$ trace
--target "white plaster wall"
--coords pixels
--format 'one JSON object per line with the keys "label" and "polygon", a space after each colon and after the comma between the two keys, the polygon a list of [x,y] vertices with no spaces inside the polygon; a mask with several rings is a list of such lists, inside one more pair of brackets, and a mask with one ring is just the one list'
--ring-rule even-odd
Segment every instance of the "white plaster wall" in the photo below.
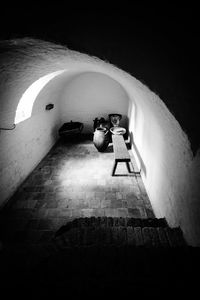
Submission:
{"label": "white plaster wall", "polygon": [[[58,126],[60,126],[59,109],[57,103],[59,93],[59,89],[55,89],[55,84],[50,83],[38,96],[34,105],[32,117],[18,124],[14,130],[10,131],[1,131],[0,134],[0,203],[1,206],[9,199],[19,186],[47,153],[57,140],[58,136]],[[55,103],[54,109],[46,112],[45,107],[49,103]],[[7,119],[7,124],[9,123],[9,119]]]}
{"label": "white plaster wall", "polygon": [[182,214],[182,206],[185,195],[184,188],[188,185],[188,171],[192,162],[192,154],[189,145],[188,139],[184,132],[181,130],[180,126],[173,116],[155,94],[150,91],[146,91],[143,89],[138,89],[135,94],[135,99],[136,105],[133,112],[129,112],[132,116],[130,124],[130,130],[133,134],[135,146],[140,154],[143,163],[142,170],[142,176],[144,183],[155,213],[157,217],[165,217],[171,226],[179,226],[180,224],[184,227],[181,221],[183,217]]}
{"label": "white plaster wall", "polygon": [[84,123],[84,132],[88,133],[93,132],[93,120],[97,117],[103,117],[108,121],[108,114],[114,113],[118,113],[122,114],[122,118],[120,122],[120,125],[127,128],[127,119],[129,99],[125,91],[119,83],[106,75],[94,72],[86,72],[78,75],[68,82],[67,82],[63,91],[61,102],[61,114],[62,122],[78,121]]}
{"label": "white plaster wall", "polygon": [[[177,120],[173,116],[159,97],[150,91],[147,87],[132,76],[112,65],[96,58],[87,56],[50,43],[40,41],[24,40],[13,44],[15,48],[18,43],[26,44],[26,51],[22,51],[21,56],[16,59],[16,54],[6,60],[0,60],[0,66],[3,72],[0,88],[0,99],[1,103],[0,122],[12,124],[16,107],[20,96],[33,81],[52,72],[65,69],[69,77],[86,72],[94,72],[104,74],[116,81],[124,88],[130,100],[128,114],[130,131],[133,135],[134,141],[142,163],[142,178],[154,210],[157,217],[165,217],[171,226],[180,225],[187,240],[191,245],[200,245],[200,220],[199,201],[200,197],[199,184],[200,180],[199,165],[199,155],[193,157],[188,139]],[[0,131],[0,164],[1,176],[0,180],[1,192],[1,204],[9,198],[22,181],[51,147],[55,141],[54,129],[64,121],[57,118],[56,111],[38,113],[37,109],[32,118],[20,124],[16,130],[9,132]],[[61,82],[57,103],[62,99],[67,101],[74,95],[77,84],[71,80],[67,84],[63,76],[53,80]],[[48,103],[54,93],[55,87],[49,85],[45,87],[46,94],[49,87]],[[46,101],[43,93],[39,101]],[[66,109],[64,117],[69,113]],[[72,89],[67,91],[67,86]],[[86,82],[86,86],[90,84]]]}

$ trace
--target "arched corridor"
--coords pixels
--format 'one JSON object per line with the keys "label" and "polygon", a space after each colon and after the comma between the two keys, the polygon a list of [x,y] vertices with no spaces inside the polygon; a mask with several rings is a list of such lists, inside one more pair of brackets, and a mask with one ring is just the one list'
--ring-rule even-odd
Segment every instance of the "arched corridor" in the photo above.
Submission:
{"label": "arched corridor", "polygon": [[[81,121],[85,124],[85,133],[92,133],[93,119],[104,112],[106,116],[114,111],[123,114],[124,125],[128,130],[131,143],[131,150],[138,166],[141,170],[142,180],[155,215],[158,218],[166,218],[170,226],[181,226],[187,241],[192,244],[198,244],[198,226],[194,225],[191,219],[197,220],[198,212],[193,208],[198,195],[198,188],[196,184],[193,185],[194,197],[188,201],[188,196],[190,192],[190,184],[189,177],[195,167],[195,163],[188,138],[177,121],[159,97],[146,86],[132,76],[112,65],[97,58],[69,50],[59,45],[38,40],[22,39],[23,40],[7,41],[9,51],[2,54],[1,93],[1,128],[10,128],[16,122],[16,129],[8,131],[1,129],[1,146],[0,152],[1,162],[1,205],[4,206],[52,147],[58,141],[58,130],[62,123],[74,119]],[[23,111],[22,103],[33,101],[29,112]],[[50,103],[54,103],[54,109],[50,111],[45,111],[45,106]],[[31,97],[28,91],[32,92]]]}
{"label": "arched corridor", "polygon": [[[30,2],[13,5],[9,2],[1,5],[0,32],[0,271],[1,297],[8,299],[69,299],[89,297],[114,298],[148,298],[152,295],[181,298],[182,294],[190,299],[198,295],[200,256],[200,187],[199,66],[199,11],[194,3],[157,3],[138,1],[127,4],[118,2],[112,3],[58,2],[38,3]],[[120,124],[127,130],[124,136],[112,135],[112,131],[108,131],[109,144],[105,151],[99,153],[93,141],[95,119],[105,118],[110,127],[108,116],[113,113],[123,115]],[[59,134],[64,124],[71,121],[83,123],[83,130],[77,135]],[[124,152],[123,162],[118,162]]]}

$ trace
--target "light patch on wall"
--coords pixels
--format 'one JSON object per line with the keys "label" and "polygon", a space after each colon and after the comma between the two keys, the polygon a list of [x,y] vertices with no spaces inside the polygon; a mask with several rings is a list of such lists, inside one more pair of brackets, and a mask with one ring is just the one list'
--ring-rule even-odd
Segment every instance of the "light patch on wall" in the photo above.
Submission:
{"label": "light patch on wall", "polygon": [[29,87],[24,93],[21,98],[18,104],[16,112],[15,119],[14,123],[17,124],[31,117],[34,102],[40,92],[44,87],[50,80],[66,71],[67,70],[61,70],[46,75],[40,78],[32,84]]}

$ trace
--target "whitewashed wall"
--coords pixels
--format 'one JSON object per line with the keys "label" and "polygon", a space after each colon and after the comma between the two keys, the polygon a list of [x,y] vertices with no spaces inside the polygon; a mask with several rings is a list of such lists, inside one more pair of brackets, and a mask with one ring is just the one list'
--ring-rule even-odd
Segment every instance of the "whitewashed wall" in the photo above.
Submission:
{"label": "whitewashed wall", "polygon": [[87,72],[77,76],[72,80],[66,83],[65,87],[63,91],[61,105],[61,114],[62,122],[68,122],[72,120],[82,122],[84,125],[84,132],[90,133],[93,132],[93,120],[97,117],[103,117],[108,121],[108,114],[115,113],[123,114],[120,123],[121,126],[127,127],[127,117],[128,111],[129,99],[125,91],[119,83],[106,75],[98,73],[92,72]]}
{"label": "whitewashed wall", "polygon": [[[188,182],[188,172],[191,166],[193,160],[187,136],[182,130],[179,124],[168,110],[163,102],[154,94],[150,91],[141,89],[136,89],[135,94],[135,101],[136,105],[130,110],[131,119],[130,126],[130,132],[132,132],[135,145],[133,151],[135,146],[140,157],[139,163],[141,159],[142,176],[145,186],[155,213],[157,217],[165,217],[171,226],[179,226],[184,227],[183,211],[187,210],[187,206],[191,200],[189,198],[185,201],[185,188],[190,189]],[[182,206],[184,201],[184,208]]]}
{"label": "whitewashed wall", "polygon": [[[3,205],[15,191],[20,184],[24,181],[27,176],[37,165],[55,143],[58,137],[58,126],[60,126],[59,110],[55,100],[57,96],[54,89],[49,86],[41,95],[39,95],[35,102],[35,108],[32,117],[18,124],[14,130],[10,131],[1,131],[0,136],[0,200],[0,204]],[[46,104],[53,102],[54,100],[55,106],[53,110],[47,111],[45,109]]]}

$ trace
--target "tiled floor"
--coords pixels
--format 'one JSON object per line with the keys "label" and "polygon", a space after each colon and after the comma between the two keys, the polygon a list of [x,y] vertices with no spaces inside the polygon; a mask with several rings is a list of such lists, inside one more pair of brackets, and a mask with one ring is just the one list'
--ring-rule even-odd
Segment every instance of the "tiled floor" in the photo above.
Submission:
{"label": "tiled floor", "polygon": [[[59,228],[67,222],[78,217],[105,216],[118,217],[153,218],[154,216],[150,203],[143,184],[141,178],[132,175],[128,175],[125,163],[119,163],[117,168],[116,175],[121,175],[112,177],[111,172],[114,160],[113,159],[112,144],[110,144],[106,152],[100,153],[94,146],[91,137],[82,136],[79,140],[75,139],[70,142],[60,140],[30,175],[10,201],[10,205],[1,213],[1,224],[3,240],[8,241],[25,242],[36,243],[49,240]],[[134,158],[132,157],[133,166],[135,165]]]}

